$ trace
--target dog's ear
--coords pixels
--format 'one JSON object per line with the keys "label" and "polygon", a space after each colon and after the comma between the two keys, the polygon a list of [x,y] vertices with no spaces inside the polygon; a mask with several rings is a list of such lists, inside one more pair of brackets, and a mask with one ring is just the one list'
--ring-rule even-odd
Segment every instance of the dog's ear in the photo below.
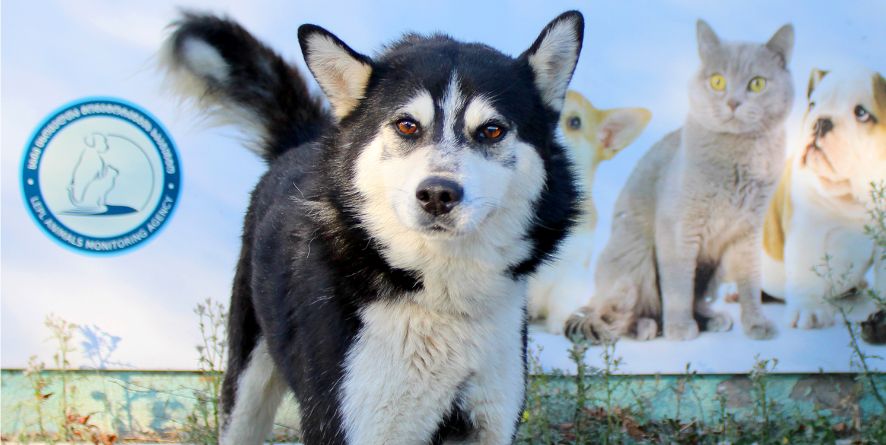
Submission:
{"label": "dog's ear", "polygon": [[874,73],[873,80],[874,96],[877,109],[877,119],[886,120],[886,79],[882,74]]}
{"label": "dog's ear", "polygon": [[604,116],[598,127],[596,136],[601,155],[601,160],[607,160],[612,158],[622,149],[635,140],[646,126],[651,117],[651,112],[643,108],[618,108],[604,111]]}
{"label": "dog's ear", "polygon": [[810,99],[813,92],[817,87],[828,72],[827,70],[822,70],[815,68],[813,68],[812,72],[811,72],[807,88],[807,99]]}
{"label": "dog's ear", "polygon": [[782,58],[783,66],[787,66],[790,61],[794,44],[794,27],[790,24],[786,24],[777,31],[766,44],[766,47],[778,54]]}
{"label": "dog's ear", "polygon": [[697,41],[699,57],[702,61],[709,60],[712,56],[719,48],[720,44],[720,40],[710,25],[705,21],[700,18],[697,22]]}
{"label": "dog's ear", "polygon": [[526,61],[533,71],[535,84],[545,104],[549,106],[559,113],[562,109],[567,88],[576,67],[582,44],[584,27],[583,15],[577,11],[569,11],[558,16],[545,27],[531,47],[519,57]]}
{"label": "dog's ear", "polygon": [[372,64],[369,58],[353,50],[337,37],[328,31],[318,26],[306,24],[300,27],[298,31],[299,42],[307,65],[327,97],[332,107],[334,114],[339,120],[350,113],[364,96],[365,90],[372,71]]}

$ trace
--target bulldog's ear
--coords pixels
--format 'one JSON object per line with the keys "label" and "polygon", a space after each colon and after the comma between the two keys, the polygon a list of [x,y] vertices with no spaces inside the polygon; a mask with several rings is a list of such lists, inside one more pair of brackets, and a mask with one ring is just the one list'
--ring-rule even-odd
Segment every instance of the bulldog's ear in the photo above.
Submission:
{"label": "bulldog's ear", "polygon": [[562,110],[565,94],[578,60],[582,45],[584,25],[583,15],[577,11],[569,11],[558,16],[545,27],[530,48],[519,57],[527,62],[533,71],[535,84],[544,102],[558,113]]}
{"label": "bulldog's ear", "polygon": [[811,98],[811,96],[814,90],[820,83],[826,74],[828,74],[828,71],[815,68],[813,68],[810,77],[808,84],[807,91],[807,99]]}
{"label": "bulldog's ear", "polygon": [[337,37],[328,31],[318,26],[307,24],[298,28],[298,39],[307,65],[327,97],[332,107],[333,113],[339,120],[351,112],[364,97],[365,92],[372,70],[372,63],[370,58],[356,52]]}
{"label": "bulldog's ear", "polygon": [[790,24],[786,24],[777,31],[766,44],[766,47],[778,54],[782,58],[783,66],[787,66],[790,62],[794,43],[794,27]]}

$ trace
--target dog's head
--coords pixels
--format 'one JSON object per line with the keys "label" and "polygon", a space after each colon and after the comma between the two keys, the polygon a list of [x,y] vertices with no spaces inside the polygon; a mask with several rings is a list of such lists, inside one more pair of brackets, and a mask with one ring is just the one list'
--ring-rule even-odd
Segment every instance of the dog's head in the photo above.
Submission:
{"label": "dog's head", "polygon": [[870,200],[870,185],[872,181],[883,181],[886,177],[886,81],[881,74],[865,68],[829,71],[813,70],[808,87],[808,109],[804,121],[804,147],[800,159],[800,166],[811,171],[818,177],[822,190],[830,196],[847,198],[857,202],[866,203]]}
{"label": "dog's head", "polygon": [[615,155],[639,136],[651,118],[651,112],[643,108],[621,108],[601,110],[596,108],[580,93],[569,90],[567,94],[559,124],[569,149],[572,153],[579,174],[586,175],[591,181],[596,168],[600,162],[612,159]]}
{"label": "dog's head", "polygon": [[538,212],[557,213],[562,228],[571,211],[575,193],[562,148],[555,141],[556,124],[581,47],[584,21],[578,12],[567,12],[550,23],[526,52],[515,59],[484,45],[463,43],[441,35],[429,36],[407,35],[373,58],[358,54],[330,32],[309,24],[299,29],[299,37],[307,65],[328,97],[338,123],[337,142],[344,152],[337,167],[349,182],[343,191],[372,235],[388,243],[398,237],[420,242],[460,239],[483,231],[483,237],[514,237],[513,230],[525,233],[530,222],[542,217]]}

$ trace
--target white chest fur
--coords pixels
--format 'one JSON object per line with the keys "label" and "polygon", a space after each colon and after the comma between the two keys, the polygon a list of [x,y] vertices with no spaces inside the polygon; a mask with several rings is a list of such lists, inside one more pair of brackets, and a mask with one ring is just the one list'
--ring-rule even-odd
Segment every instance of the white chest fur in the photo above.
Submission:
{"label": "white chest fur", "polygon": [[500,294],[484,296],[497,304],[489,309],[470,314],[440,311],[422,303],[447,298],[443,295],[434,295],[434,287],[427,287],[412,298],[371,304],[360,312],[363,327],[347,356],[341,394],[346,433],[350,443],[425,443],[455,402],[471,414],[476,425],[492,429],[507,429],[508,412],[516,416],[523,394],[522,336],[525,298],[523,282],[501,277]]}

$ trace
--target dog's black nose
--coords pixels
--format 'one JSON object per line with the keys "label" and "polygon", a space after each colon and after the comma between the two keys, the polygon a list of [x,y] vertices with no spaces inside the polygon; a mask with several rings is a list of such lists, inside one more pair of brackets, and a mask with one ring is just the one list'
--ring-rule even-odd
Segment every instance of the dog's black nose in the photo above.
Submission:
{"label": "dog's black nose", "polygon": [[820,138],[824,136],[834,128],[833,121],[829,118],[820,118],[816,121],[814,125],[814,129],[816,136]]}
{"label": "dog's black nose", "polygon": [[459,184],[452,180],[440,177],[429,177],[421,182],[418,187],[416,193],[416,197],[423,209],[434,216],[438,216],[450,212],[455,206],[459,204],[463,197],[463,189]]}

